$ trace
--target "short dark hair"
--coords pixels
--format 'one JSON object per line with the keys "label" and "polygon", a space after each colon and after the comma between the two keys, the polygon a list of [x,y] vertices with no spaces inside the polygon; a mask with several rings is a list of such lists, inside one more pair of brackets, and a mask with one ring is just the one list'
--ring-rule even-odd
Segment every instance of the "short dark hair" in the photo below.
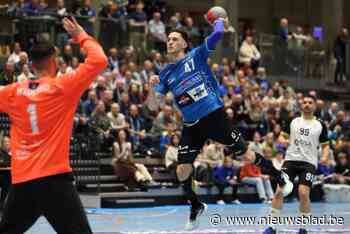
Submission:
{"label": "short dark hair", "polygon": [[308,98],[312,99],[316,104],[317,99],[315,98],[317,97],[311,96],[313,95],[306,94],[303,98],[303,99]]}
{"label": "short dark hair", "polygon": [[179,33],[187,44],[188,45],[187,49],[189,49],[190,43],[190,38],[187,32],[181,29],[174,29],[170,31],[168,35],[169,35],[174,32]]}
{"label": "short dark hair", "polygon": [[35,43],[31,49],[30,50],[29,55],[34,65],[38,63],[40,63],[54,54],[55,54],[56,50],[54,45],[48,41],[41,41],[36,43]]}

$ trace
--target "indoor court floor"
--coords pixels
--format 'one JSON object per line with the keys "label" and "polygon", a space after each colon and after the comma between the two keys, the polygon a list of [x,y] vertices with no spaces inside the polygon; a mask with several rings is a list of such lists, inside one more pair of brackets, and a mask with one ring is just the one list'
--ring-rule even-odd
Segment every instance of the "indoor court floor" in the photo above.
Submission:
{"label": "indoor court floor", "polygon": [[[189,210],[187,206],[166,206],[150,208],[110,209],[87,209],[89,221],[95,234],[127,234],[131,233],[140,234],[180,234],[191,233],[204,234],[215,233],[224,234],[247,233],[253,234],[262,233],[265,226],[257,223],[263,220],[258,217],[265,217],[269,215],[270,205],[260,204],[249,204],[233,205],[229,204],[227,205],[210,205],[207,211],[201,218],[201,223],[198,229],[191,231],[185,231],[184,226],[187,220],[189,214]],[[350,234],[350,204],[346,203],[326,204],[328,203],[312,203],[313,225],[308,227],[309,233],[325,234],[328,233]],[[40,218],[36,223],[26,234],[48,234],[55,233],[44,218]],[[286,203],[281,216],[285,216],[298,217],[298,203]],[[279,234],[296,233],[300,225],[284,225],[279,228]],[[332,220],[333,224],[321,225],[317,225],[316,217],[322,218]],[[233,226],[232,221],[242,222]],[[245,221],[250,223],[250,225],[242,223]],[[255,224],[252,224],[255,216]],[[234,217],[243,217],[239,219]]]}

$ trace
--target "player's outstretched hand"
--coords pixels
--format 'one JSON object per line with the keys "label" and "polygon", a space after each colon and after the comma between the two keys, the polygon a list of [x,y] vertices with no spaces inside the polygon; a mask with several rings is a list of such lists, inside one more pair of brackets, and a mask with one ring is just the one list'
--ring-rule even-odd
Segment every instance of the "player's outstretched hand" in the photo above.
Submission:
{"label": "player's outstretched hand", "polygon": [[158,75],[152,75],[149,80],[149,82],[152,87],[158,84],[159,84],[160,80]]}
{"label": "player's outstretched hand", "polygon": [[73,38],[79,34],[79,33],[84,32],[84,30],[78,23],[74,17],[69,18],[65,17],[62,21],[63,22],[63,26],[64,28],[71,37]]}

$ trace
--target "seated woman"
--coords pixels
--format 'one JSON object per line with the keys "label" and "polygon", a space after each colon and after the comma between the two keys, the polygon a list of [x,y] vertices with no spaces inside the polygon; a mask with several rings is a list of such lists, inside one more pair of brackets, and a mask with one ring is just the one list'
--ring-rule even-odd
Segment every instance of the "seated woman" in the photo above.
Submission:
{"label": "seated woman", "polygon": [[165,165],[167,169],[172,175],[176,176],[176,170],[178,163],[178,148],[180,140],[180,136],[177,134],[173,134],[170,139],[170,143],[166,150],[165,157]]}
{"label": "seated woman", "polygon": [[240,179],[243,183],[255,185],[260,199],[263,203],[268,203],[268,204],[272,202],[273,194],[273,192],[269,176],[267,175],[263,175],[261,172],[260,168],[256,166],[247,160],[244,160],[244,164],[241,169],[240,172]]}
{"label": "seated woman", "polygon": [[254,70],[256,70],[259,66],[261,55],[256,46],[254,45],[252,36],[247,36],[239,50],[239,63],[242,64],[248,65],[250,67]]}
{"label": "seated woman", "polygon": [[7,136],[4,136],[0,137],[0,166],[3,170],[0,170],[0,185],[1,189],[0,204],[0,210],[3,206],[6,198],[10,187],[11,185],[11,171],[6,169],[10,167],[10,138]]}
{"label": "seated woman", "polygon": [[144,165],[133,162],[132,151],[131,143],[127,141],[127,136],[125,130],[119,130],[117,140],[113,145],[114,158],[112,162],[116,176],[121,179],[126,181],[126,185],[132,187],[140,185],[141,186],[149,184],[149,183],[153,183],[153,179],[147,169]]}

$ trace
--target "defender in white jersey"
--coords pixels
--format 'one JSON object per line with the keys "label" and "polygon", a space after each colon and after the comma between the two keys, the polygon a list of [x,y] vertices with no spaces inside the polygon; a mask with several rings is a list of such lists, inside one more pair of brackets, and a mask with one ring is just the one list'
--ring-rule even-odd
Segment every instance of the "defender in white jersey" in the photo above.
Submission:
{"label": "defender in white jersey", "polygon": [[[282,167],[282,171],[286,173],[292,182],[297,176],[299,179],[298,192],[300,204],[299,208],[300,216],[310,216],[310,191],[312,186],[312,182],[315,174],[318,162],[318,150],[321,145],[322,149],[322,157],[320,163],[327,164],[329,156],[329,149],[327,129],[323,122],[314,116],[314,112],[316,108],[316,102],[314,97],[310,96],[306,96],[303,100],[302,107],[302,116],[296,118],[291,122],[288,134],[290,135],[289,140],[290,144],[287,150],[285,161]],[[278,187],[276,191],[275,196],[272,202],[271,217],[279,217],[283,202],[282,190]],[[275,226],[271,226],[264,231],[264,234],[276,234]],[[299,230],[299,234],[307,234],[305,226],[301,226]]]}

